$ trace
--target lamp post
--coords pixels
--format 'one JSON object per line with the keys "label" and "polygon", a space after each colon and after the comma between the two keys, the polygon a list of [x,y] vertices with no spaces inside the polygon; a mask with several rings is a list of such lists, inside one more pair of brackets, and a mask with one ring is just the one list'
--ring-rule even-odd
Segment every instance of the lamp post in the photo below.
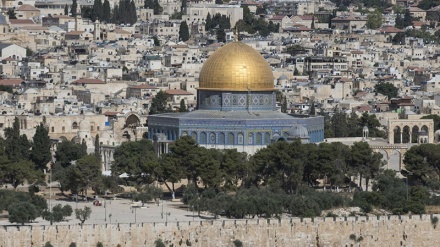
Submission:
{"label": "lamp post", "polygon": [[107,216],[106,211],[106,200],[104,200],[104,204],[105,214],[105,223],[106,221]]}

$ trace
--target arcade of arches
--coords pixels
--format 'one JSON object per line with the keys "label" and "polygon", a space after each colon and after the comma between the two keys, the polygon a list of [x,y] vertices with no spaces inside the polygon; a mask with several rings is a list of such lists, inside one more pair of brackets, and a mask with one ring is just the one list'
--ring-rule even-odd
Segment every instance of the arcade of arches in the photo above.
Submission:
{"label": "arcade of arches", "polygon": [[417,143],[434,143],[434,123],[432,119],[419,119],[415,120],[411,119],[394,119],[388,121],[388,143],[391,144]]}

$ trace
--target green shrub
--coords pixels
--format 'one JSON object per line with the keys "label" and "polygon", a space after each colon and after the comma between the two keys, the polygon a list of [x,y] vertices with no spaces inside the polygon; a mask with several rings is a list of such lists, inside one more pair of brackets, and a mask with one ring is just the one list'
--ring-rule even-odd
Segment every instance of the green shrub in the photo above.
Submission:
{"label": "green shrub", "polygon": [[239,240],[237,239],[233,241],[234,246],[237,247],[243,247],[243,243]]}

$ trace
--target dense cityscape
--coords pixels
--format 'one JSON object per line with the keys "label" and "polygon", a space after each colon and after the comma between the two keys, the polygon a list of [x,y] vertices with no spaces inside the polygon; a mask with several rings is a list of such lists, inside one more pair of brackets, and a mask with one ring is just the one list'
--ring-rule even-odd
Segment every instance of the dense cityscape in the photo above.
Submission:
{"label": "dense cityscape", "polygon": [[432,246],[440,245],[436,227],[440,216],[440,28],[440,1],[426,0],[275,0],[271,1],[195,0],[42,0],[38,1],[2,0],[0,20],[0,247],[31,246],[236,246],[424,246],[428,240]]}

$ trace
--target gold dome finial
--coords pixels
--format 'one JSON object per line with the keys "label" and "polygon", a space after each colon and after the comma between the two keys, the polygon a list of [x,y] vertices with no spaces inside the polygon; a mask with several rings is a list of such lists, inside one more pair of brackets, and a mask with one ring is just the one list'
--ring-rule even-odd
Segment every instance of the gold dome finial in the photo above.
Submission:
{"label": "gold dome finial", "polygon": [[269,65],[265,59],[253,48],[241,42],[232,42],[225,45],[213,53],[204,64],[199,76],[199,90],[226,91],[274,91],[274,79],[271,67]]}
{"label": "gold dome finial", "polygon": [[238,27],[236,24],[235,29],[235,34],[234,32],[235,41],[238,42],[239,40],[239,36]]}

